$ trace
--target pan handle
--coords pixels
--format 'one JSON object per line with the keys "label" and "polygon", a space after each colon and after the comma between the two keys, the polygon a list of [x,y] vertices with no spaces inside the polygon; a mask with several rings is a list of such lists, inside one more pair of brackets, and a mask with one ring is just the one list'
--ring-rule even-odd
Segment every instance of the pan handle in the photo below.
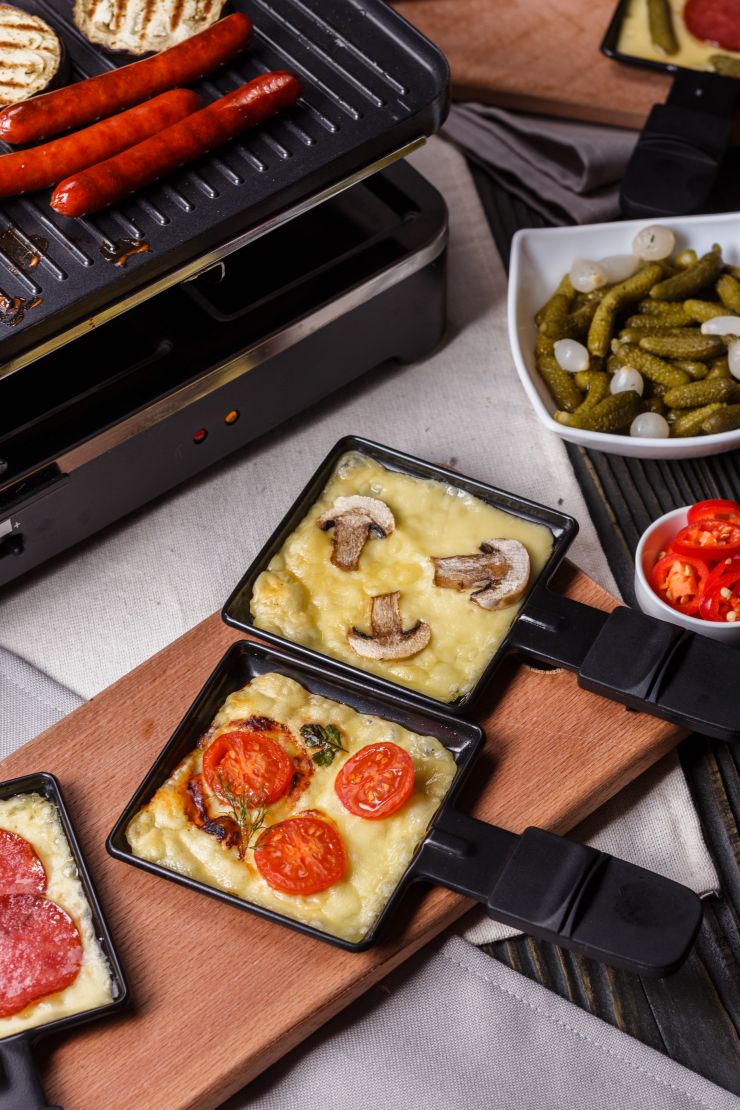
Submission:
{"label": "pan handle", "polygon": [[62,1110],[58,1107],[49,1107],[39,1080],[30,1042],[27,1035],[23,1034],[0,1042],[0,1110],[57,1110]]}
{"label": "pan handle", "polygon": [[545,588],[536,590],[511,629],[510,648],[537,660],[576,671],[580,687],[706,736],[729,742],[740,741],[740,699],[737,686],[740,652],[734,647],[685,630],[622,605],[609,614]]}
{"label": "pan handle", "polygon": [[665,976],[676,970],[686,957],[702,920],[702,904],[691,889],[637,866],[540,829],[530,827],[519,836],[453,810],[447,810],[432,829],[417,860],[417,875],[456,891],[486,905],[489,916],[526,933],[613,966],[645,976]]}

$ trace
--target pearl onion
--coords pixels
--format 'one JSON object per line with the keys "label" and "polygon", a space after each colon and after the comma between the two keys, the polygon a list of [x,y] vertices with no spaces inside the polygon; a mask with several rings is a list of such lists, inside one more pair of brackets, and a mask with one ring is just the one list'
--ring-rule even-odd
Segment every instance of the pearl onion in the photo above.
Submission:
{"label": "pearl onion", "polygon": [[734,339],[728,344],[728,363],[730,372],[734,378],[740,380],[740,340]]}
{"label": "pearl onion", "polygon": [[573,287],[580,292],[589,293],[609,283],[609,275],[605,266],[598,262],[585,259],[576,259],[572,264],[569,275]]}
{"label": "pearl onion", "polygon": [[727,335],[734,336],[740,336],[740,316],[734,315],[715,316],[701,324],[701,333],[705,335],[723,336]]}
{"label": "pearl onion", "polygon": [[612,376],[610,382],[610,392],[613,394],[630,391],[634,391],[642,396],[644,388],[644,382],[642,376],[637,370],[630,367],[623,367],[616,371]]}
{"label": "pearl onion", "polygon": [[641,229],[636,235],[633,241],[632,248],[633,252],[637,257],[646,261],[658,261],[669,257],[675,246],[675,235],[671,229],[660,225],[651,225]]}
{"label": "pearl onion", "polygon": [[554,343],[553,352],[556,360],[561,368],[571,373],[587,370],[590,364],[589,353],[585,346],[576,340],[568,339],[561,339]]}
{"label": "pearl onion", "polygon": [[625,281],[636,273],[640,264],[640,260],[633,254],[629,255],[624,254],[610,256],[602,259],[601,264],[607,271],[609,283],[615,283]]}
{"label": "pearl onion", "polygon": [[634,437],[643,438],[668,438],[670,434],[669,424],[663,416],[657,413],[650,412],[646,412],[635,417],[630,426],[630,435]]}

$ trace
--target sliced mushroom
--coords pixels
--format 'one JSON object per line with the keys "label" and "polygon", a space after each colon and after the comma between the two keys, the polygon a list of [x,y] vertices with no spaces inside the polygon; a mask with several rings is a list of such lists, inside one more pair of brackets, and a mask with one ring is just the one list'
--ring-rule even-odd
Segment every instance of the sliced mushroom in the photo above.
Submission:
{"label": "sliced mushroom", "polygon": [[397,592],[372,597],[371,618],[372,636],[353,627],[348,634],[348,641],[353,650],[362,657],[380,660],[402,659],[409,658],[419,653],[430,642],[431,630],[427,623],[420,620],[409,630],[403,631],[399,602],[401,593]]}
{"label": "sliced mushroom", "polygon": [[526,548],[519,541],[512,539],[493,539],[480,544],[480,555],[432,558],[434,569],[434,584],[444,588],[466,589],[475,587],[470,599],[484,609],[493,610],[507,607],[515,602],[525,590],[530,578],[530,559]]}
{"label": "sliced mushroom", "polygon": [[333,547],[331,560],[334,565],[343,570],[352,571],[357,569],[360,556],[366,542],[371,534],[384,538],[391,534],[395,529],[395,520],[392,512],[382,500],[364,496],[355,495],[337,498],[332,508],[322,515],[316,523],[325,532],[334,526]]}

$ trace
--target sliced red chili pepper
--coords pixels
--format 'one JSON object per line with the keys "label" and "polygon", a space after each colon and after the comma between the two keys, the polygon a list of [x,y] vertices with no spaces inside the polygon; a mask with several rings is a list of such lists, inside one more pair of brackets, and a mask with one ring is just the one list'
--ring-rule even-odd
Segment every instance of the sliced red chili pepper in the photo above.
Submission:
{"label": "sliced red chili pepper", "polygon": [[740,621],[740,555],[721,562],[710,574],[705,585],[700,605],[700,615],[703,619],[716,622],[729,622]]}
{"label": "sliced red chili pepper", "polygon": [[695,557],[673,553],[668,553],[654,565],[650,578],[650,585],[657,595],[670,606],[688,616],[697,612],[709,574],[709,569],[705,562]]}
{"label": "sliced red chili pepper", "polygon": [[672,550],[679,554],[696,556],[705,561],[710,562],[740,554],[740,524],[732,521],[713,518],[708,518],[691,523],[679,531],[672,543]]}
{"label": "sliced red chili pepper", "polygon": [[712,519],[731,521],[740,525],[740,503],[730,500],[715,499],[698,502],[689,509],[687,518],[689,525],[701,520]]}

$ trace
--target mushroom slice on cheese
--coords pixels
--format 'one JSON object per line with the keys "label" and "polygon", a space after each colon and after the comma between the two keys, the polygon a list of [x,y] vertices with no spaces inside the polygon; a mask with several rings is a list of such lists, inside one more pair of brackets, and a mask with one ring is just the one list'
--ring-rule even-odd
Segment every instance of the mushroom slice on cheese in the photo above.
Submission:
{"label": "mushroom slice on cheese", "polygon": [[362,550],[371,534],[384,539],[395,530],[395,520],[392,512],[382,500],[366,496],[355,495],[338,497],[333,506],[318,519],[317,524],[324,531],[334,528],[331,562],[340,569],[350,571],[356,570]]}
{"label": "mushroom slice on cheese", "polygon": [[372,659],[382,660],[411,658],[425,648],[431,639],[431,629],[427,623],[420,620],[409,630],[403,630],[399,601],[401,594],[397,591],[389,594],[379,595],[372,598],[371,619],[372,634],[364,633],[353,626],[348,635],[348,641],[351,647],[358,655]]}
{"label": "mushroom slice on cheese", "polygon": [[528,551],[520,541],[512,539],[491,539],[479,545],[481,554],[441,558],[431,557],[434,568],[434,584],[441,588],[472,589],[471,600],[484,609],[493,610],[507,607],[519,599],[525,590],[530,578],[530,561]]}

